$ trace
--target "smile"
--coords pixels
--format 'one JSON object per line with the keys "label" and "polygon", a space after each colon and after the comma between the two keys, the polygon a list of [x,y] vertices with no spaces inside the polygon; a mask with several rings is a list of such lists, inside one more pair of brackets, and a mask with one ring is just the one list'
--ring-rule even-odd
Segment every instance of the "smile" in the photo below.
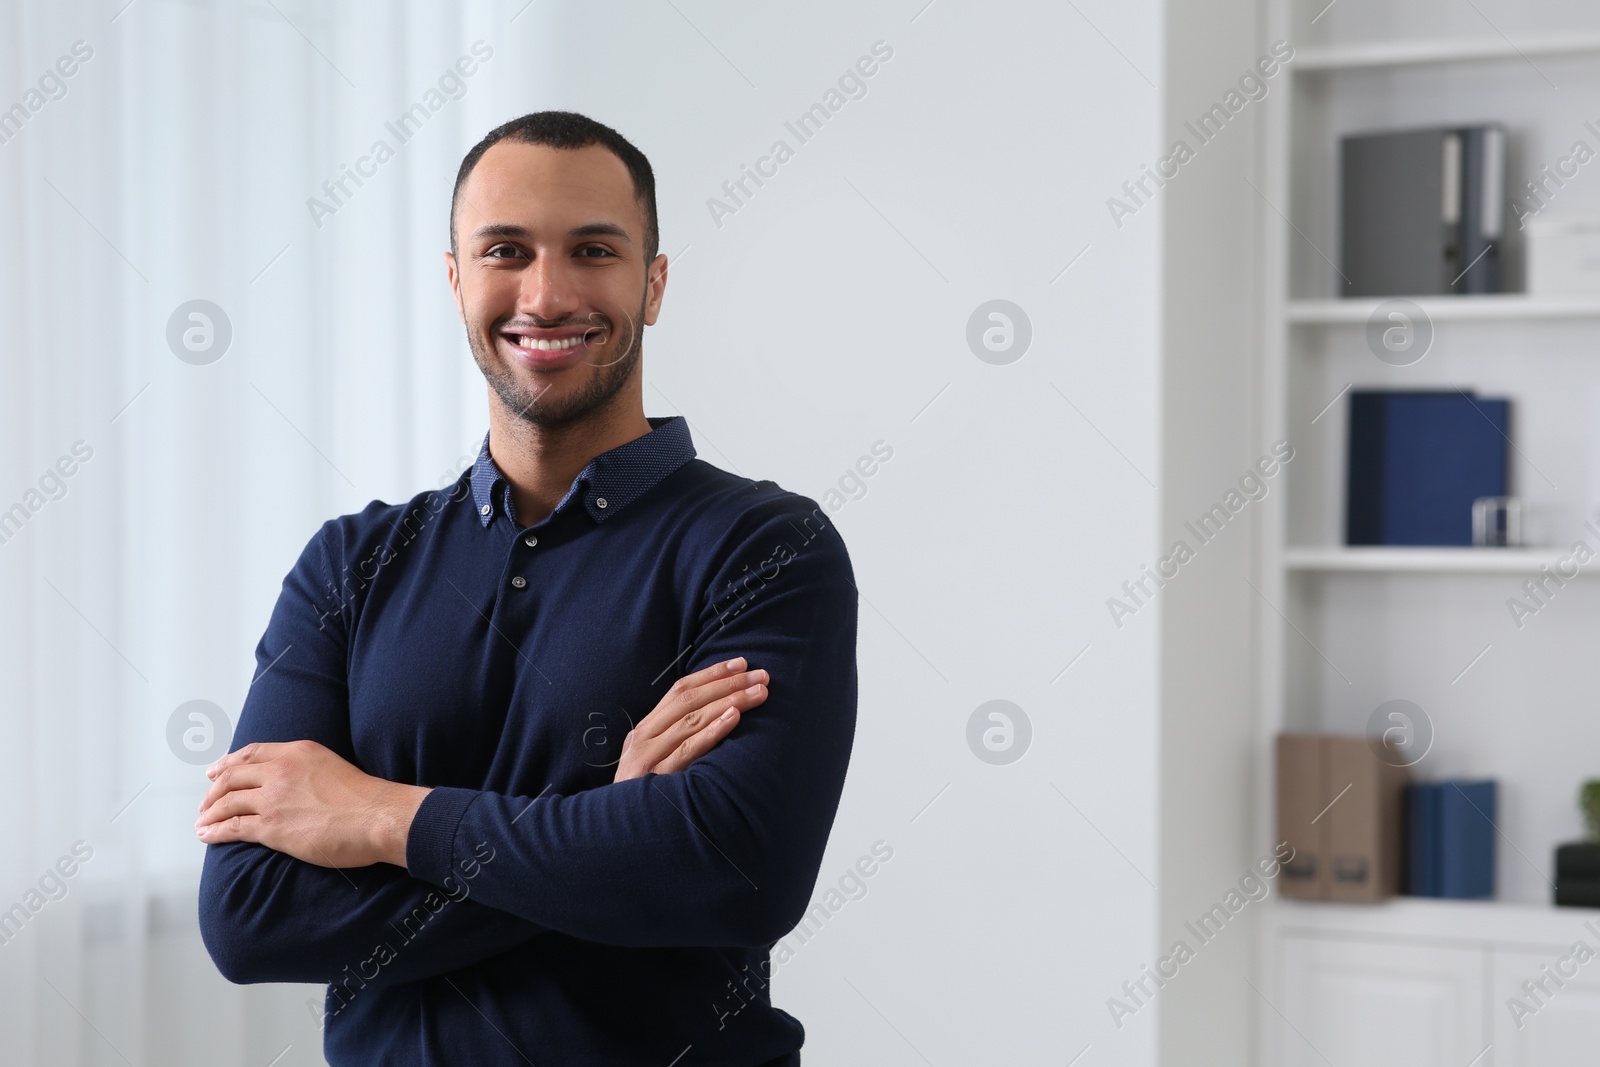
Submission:
{"label": "smile", "polygon": [[519,347],[544,351],[563,351],[585,343],[583,336],[554,340],[544,340],[526,336],[514,336],[513,340]]}
{"label": "smile", "polygon": [[547,331],[557,336],[535,336],[515,330],[502,331],[500,337],[516,354],[514,358],[524,366],[537,371],[553,371],[566,368],[586,359],[591,348],[595,345],[605,343],[606,331],[599,327],[588,327],[575,334],[570,329],[559,331]]}

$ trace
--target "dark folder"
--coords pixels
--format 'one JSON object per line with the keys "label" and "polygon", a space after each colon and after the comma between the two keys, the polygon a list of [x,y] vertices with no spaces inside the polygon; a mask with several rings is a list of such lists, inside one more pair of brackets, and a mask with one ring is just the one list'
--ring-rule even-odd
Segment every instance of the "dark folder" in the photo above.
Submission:
{"label": "dark folder", "polygon": [[1436,897],[1440,895],[1439,881],[1438,824],[1438,787],[1432,783],[1415,783],[1407,788],[1407,816],[1408,846],[1407,893],[1414,896]]}
{"label": "dark folder", "polygon": [[1494,896],[1495,854],[1496,783],[1492,780],[1450,780],[1412,784],[1408,789],[1408,856],[1407,891],[1410,895],[1462,899],[1486,899]]}
{"label": "dark folder", "polygon": [[1490,293],[1503,291],[1501,248],[1503,242],[1506,130],[1495,123],[1470,126],[1411,129],[1345,136],[1340,144],[1341,275],[1338,292],[1344,296]]}
{"label": "dark folder", "polygon": [[1507,495],[1510,402],[1453,390],[1436,392],[1355,391],[1351,394],[1346,495],[1346,543],[1352,545],[1472,545],[1472,504],[1478,497]]}
{"label": "dark folder", "polygon": [[1494,896],[1494,881],[1496,789],[1494,780],[1479,781],[1449,781],[1441,783],[1438,816],[1440,896],[1459,899],[1482,899]]}

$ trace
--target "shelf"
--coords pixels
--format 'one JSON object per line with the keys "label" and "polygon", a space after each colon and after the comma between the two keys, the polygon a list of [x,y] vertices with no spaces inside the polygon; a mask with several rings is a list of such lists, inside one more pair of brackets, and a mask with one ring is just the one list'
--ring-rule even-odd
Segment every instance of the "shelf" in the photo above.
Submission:
{"label": "shelf", "polygon": [[[1494,548],[1294,546],[1285,549],[1284,560],[1289,570],[1311,572],[1352,572],[1369,573],[1392,572],[1435,573],[1442,572],[1531,574],[1563,557],[1564,549],[1554,547]],[[1580,570],[1579,575],[1596,573],[1594,569]]]}
{"label": "shelf", "polygon": [[1600,33],[1591,32],[1521,38],[1515,41],[1498,36],[1475,39],[1419,39],[1301,47],[1297,50],[1290,69],[1305,73],[1403,66],[1501,60],[1528,61],[1540,57],[1600,54]]}
{"label": "shelf", "polygon": [[1540,297],[1520,293],[1468,296],[1367,297],[1323,300],[1292,300],[1287,305],[1287,321],[1297,325],[1364,325],[1380,304],[1392,299],[1405,299],[1417,304],[1432,322],[1465,321],[1514,321],[1548,319],[1600,318],[1600,297]]}
{"label": "shelf", "polygon": [[1442,940],[1559,946],[1570,945],[1574,937],[1583,935],[1583,923],[1600,919],[1600,910],[1502,901],[1460,900],[1398,896],[1377,904],[1358,904],[1294,900],[1274,895],[1267,919],[1279,932],[1348,937],[1378,936],[1403,940]]}

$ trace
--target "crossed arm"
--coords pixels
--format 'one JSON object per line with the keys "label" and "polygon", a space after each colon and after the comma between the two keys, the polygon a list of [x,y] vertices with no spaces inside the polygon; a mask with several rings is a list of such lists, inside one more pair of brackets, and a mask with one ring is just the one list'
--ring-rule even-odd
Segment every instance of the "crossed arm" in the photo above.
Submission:
{"label": "crossed arm", "polygon": [[[569,796],[514,797],[477,790],[413,786],[372,777],[354,765],[339,633],[274,626],[267,633],[294,633],[294,648],[258,647],[260,669],[235,734],[235,751],[216,764],[197,833],[209,844],[202,878],[201,929],[221,972],[233,982],[330,981],[385,942],[407,941],[369,985],[416,980],[470,966],[549,931],[620,945],[766,945],[789,930],[805,908],[842,786],[854,728],[856,594],[843,544],[829,527],[786,561],[779,577],[730,620],[705,607],[692,672],[652,715],[657,729],[629,737],[615,783]],[[730,576],[771,551],[770,540],[795,537],[787,516],[775,514],[755,528],[725,568]],[[274,610],[316,619],[304,555]],[[746,682],[739,651],[785,680],[776,692],[727,694]],[[741,708],[731,721],[704,714],[731,704]],[[746,722],[741,712],[766,701]]]}

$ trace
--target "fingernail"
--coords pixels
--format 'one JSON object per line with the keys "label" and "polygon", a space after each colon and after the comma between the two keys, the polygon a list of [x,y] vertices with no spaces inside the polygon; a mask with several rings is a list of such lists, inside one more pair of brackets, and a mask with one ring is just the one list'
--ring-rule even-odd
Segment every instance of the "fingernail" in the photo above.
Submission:
{"label": "fingernail", "polygon": [[736,713],[736,707],[730,707],[719,717],[723,721],[727,721],[732,719]]}
{"label": "fingernail", "polygon": [[742,670],[747,663],[743,657],[739,657],[726,662],[727,669],[734,671]]}
{"label": "fingernail", "polygon": [[747,695],[755,696],[760,694],[762,687],[759,685],[752,685],[745,691]]}

